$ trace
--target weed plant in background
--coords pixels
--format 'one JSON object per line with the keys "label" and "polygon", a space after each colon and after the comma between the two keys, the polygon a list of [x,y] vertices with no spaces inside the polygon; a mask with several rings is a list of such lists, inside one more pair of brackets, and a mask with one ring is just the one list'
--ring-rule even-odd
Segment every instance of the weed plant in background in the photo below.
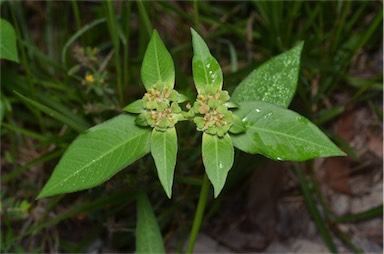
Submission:
{"label": "weed plant in background", "polygon": [[[76,1],[66,2],[31,2],[1,1],[0,48],[1,66],[1,217],[1,252],[50,252],[135,251],[139,253],[162,252],[169,250],[192,252],[201,225],[211,225],[224,208],[223,203],[250,183],[248,176],[257,169],[264,170],[266,158],[278,161],[308,161],[294,164],[297,182],[319,234],[331,252],[340,250],[336,237],[350,250],[357,253],[366,248],[341,229],[339,223],[359,221],[382,216],[382,205],[356,214],[339,217],[331,212],[314,175],[311,158],[345,155],[337,146],[341,147],[358,166],[362,166],[360,156],[351,145],[330,131],[334,120],[348,113],[351,108],[365,106],[382,122],[382,75],[372,69],[373,76],[365,76],[351,71],[350,66],[367,66],[382,43],[382,4],[377,2],[286,2],[282,1],[224,2],[220,5],[202,1],[187,2],[105,1],[98,3]],[[81,190],[86,190],[66,196],[62,194]]]}

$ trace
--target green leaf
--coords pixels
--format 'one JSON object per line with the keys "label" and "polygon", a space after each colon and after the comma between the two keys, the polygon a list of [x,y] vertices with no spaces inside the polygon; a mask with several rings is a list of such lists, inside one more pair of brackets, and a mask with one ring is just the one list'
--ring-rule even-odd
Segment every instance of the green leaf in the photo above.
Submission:
{"label": "green leaf", "polygon": [[177,102],[180,103],[188,101],[192,100],[187,96],[183,94],[178,94]]}
{"label": "green leaf", "polygon": [[196,88],[199,94],[204,94],[206,86],[211,85],[217,90],[221,90],[223,82],[223,76],[222,71],[219,64],[215,58],[211,54],[208,47],[204,41],[196,31],[191,28],[193,46],[194,54],[192,62],[193,76]]}
{"label": "green leaf", "polygon": [[286,52],[272,58],[263,64],[255,70],[237,86],[232,96],[232,100],[236,102],[240,102],[260,100],[272,103],[284,107],[288,107],[295,93],[300,69],[300,57],[304,42],[300,42],[297,46]]}
{"label": "green leaf", "polygon": [[246,126],[246,132],[238,135],[232,135],[232,140],[235,146],[241,150],[253,154],[261,154],[269,158],[277,160],[304,161],[310,159],[319,157],[342,156],[346,155],[333,142],[312,123],[304,117],[292,111],[266,102],[258,101],[252,102],[244,102],[240,103],[240,108],[233,113],[242,119]]}
{"label": "green leaf", "polygon": [[203,162],[208,177],[212,184],[214,188],[214,194],[215,198],[219,195],[226,181],[227,175],[233,164],[234,158],[234,150],[231,138],[227,133],[221,138],[216,135],[211,135],[203,132],[202,149]]}
{"label": "green leaf", "polygon": [[16,38],[16,34],[14,29],[12,25],[7,21],[3,19],[0,19],[0,59],[4,59],[16,62],[18,63],[19,62],[17,49]]}
{"label": "green leaf", "polygon": [[51,117],[54,118],[63,123],[66,124],[79,132],[83,131],[89,127],[88,123],[81,119],[73,113],[69,116],[53,109],[36,101],[26,97],[18,92],[14,91],[14,92],[22,101],[47,114]]}
{"label": "green leaf", "polygon": [[146,51],[144,57],[141,70],[141,77],[145,87],[148,90],[157,83],[161,83],[168,86],[170,88],[174,88],[175,77],[174,64],[172,58],[170,54],[163,43],[159,35],[156,30],[154,30]]}
{"label": "green leaf", "polygon": [[233,121],[233,123],[229,131],[232,133],[236,134],[244,132],[246,130],[246,126],[245,125],[242,121],[243,120],[236,115],[234,114],[232,115]]}
{"label": "green leaf", "polygon": [[153,210],[149,200],[146,194],[140,191],[137,195],[137,217],[136,240],[136,253],[165,253],[164,243],[162,238],[160,229]]}
{"label": "green leaf", "polygon": [[129,104],[122,109],[125,111],[131,113],[136,113],[141,114],[139,113],[145,112],[145,110],[143,106],[143,101],[144,100],[140,99]]}
{"label": "green leaf", "polygon": [[39,199],[45,197],[82,190],[96,186],[104,182],[121,170],[138,159],[150,152],[150,129],[137,127],[134,122],[136,116],[126,115],[120,115],[112,119],[91,128],[78,136],[67,149],[54,170],[50,178],[37,198]]}
{"label": "green leaf", "polygon": [[156,165],[158,176],[163,187],[168,197],[171,198],[172,194],[172,190],[173,180],[177,154],[177,136],[175,128],[169,128],[165,131],[158,131],[154,128],[151,137],[151,153]]}

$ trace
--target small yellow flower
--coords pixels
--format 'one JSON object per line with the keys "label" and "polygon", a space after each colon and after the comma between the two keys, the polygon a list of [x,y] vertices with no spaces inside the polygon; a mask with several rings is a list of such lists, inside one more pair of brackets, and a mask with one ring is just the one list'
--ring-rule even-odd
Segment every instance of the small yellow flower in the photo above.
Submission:
{"label": "small yellow flower", "polygon": [[85,76],[85,79],[87,83],[93,83],[95,80],[93,75],[89,74]]}

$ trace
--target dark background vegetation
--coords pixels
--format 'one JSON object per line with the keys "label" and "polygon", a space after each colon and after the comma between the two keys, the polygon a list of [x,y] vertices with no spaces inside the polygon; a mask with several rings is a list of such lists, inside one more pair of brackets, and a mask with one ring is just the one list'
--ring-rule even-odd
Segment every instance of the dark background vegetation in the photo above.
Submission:
{"label": "dark background vegetation", "polygon": [[301,40],[305,41],[302,59],[302,68],[296,96],[290,108],[308,117],[348,154],[347,158],[320,159],[300,164],[269,161],[261,156],[252,156],[236,151],[235,163],[223,192],[217,200],[210,198],[197,247],[207,251],[244,252],[382,252],[382,177],[383,155],[382,150],[383,88],[382,81],[383,7],[381,1],[241,1],[204,1],[182,2],[175,1],[143,2],[72,1],[1,1],[1,15],[16,28],[20,64],[1,60],[1,252],[132,252],[135,248],[135,193],[138,188],[147,191],[160,224],[168,252],[179,252],[188,236],[195,210],[203,173],[201,157],[200,136],[189,122],[178,124],[179,144],[173,198],[169,201],[159,184],[150,155],[143,158],[102,185],[93,189],[36,201],[36,197],[68,145],[83,130],[121,113],[122,107],[142,96],[144,89],[140,79],[140,66],[152,28],[157,29],[174,59],[176,70],[176,88],[181,92],[194,96],[191,68],[192,51],[190,27],[198,31],[208,43],[224,71],[224,88],[230,91],[256,67],[269,58],[291,48]]}

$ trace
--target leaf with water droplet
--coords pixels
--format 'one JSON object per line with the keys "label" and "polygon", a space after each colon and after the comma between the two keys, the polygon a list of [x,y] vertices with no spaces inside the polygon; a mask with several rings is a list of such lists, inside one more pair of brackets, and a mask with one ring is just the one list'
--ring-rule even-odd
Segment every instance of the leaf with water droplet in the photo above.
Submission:
{"label": "leaf with water droplet", "polygon": [[219,64],[215,58],[211,54],[208,47],[204,41],[201,37],[196,31],[191,28],[193,46],[194,54],[192,62],[193,76],[196,88],[199,94],[205,94],[205,88],[210,85],[214,87],[217,91],[222,89],[223,79],[222,71]]}
{"label": "leaf with water droplet", "polygon": [[50,178],[37,198],[41,198],[66,193],[82,190],[96,186],[104,182],[109,179],[118,172],[138,159],[149,153],[150,149],[150,140],[151,128],[141,128],[135,125],[135,116],[129,115],[120,115],[112,119],[104,122],[89,129],[77,137],[67,149],[54,170]]}
{"label": "leaf with water droplet", "polygon": [[219,137],[216,135],[211,135],[203,132],[202,149],[203,162],[208,177],[212,184],[214,188],[214,194],[215,198],[219,195],[221,191],[224,186],[228,173],[231,168],[233,164],[234,158],[234,150],[233,146],[232,141],[227,132],[223,137]]}
{"label": "leaf with water droplet", "polygon": [[[346,155],[333,142],[312,123],[309,120],[293,111],[262,101],[256,101],[252,102],[241,102],[238,110],[234,111],[234,114],[241,118],[246,127],[246,132],[236,135],[231,134],[231,136],[234,146],[243,151],[253,154],[261,154],[269,158],[276,160],[303,161],[314,158],[320,157],[341,156]],[[254,109],[259,109],[259,113]]]}
{"label": "leaf with water droplet", "polygon": [[272,103],[284,107],[288,107],[295,93],[297,84],[300,67],[300,58],[303,45],[303,41],[296,46],[287,52],[286,52],[272,58],[257,68],[239,84],[232,95],[232,100],[236,102],[240,102],[260,100]]}
{"label": "leaf with water droplet", "polygon": [[241,118],[240,118],[234,114],[232,115],[233,123],[229,131],[232,133],[236,134],[244,132],[246,129],[246,127],[244,123]]}

